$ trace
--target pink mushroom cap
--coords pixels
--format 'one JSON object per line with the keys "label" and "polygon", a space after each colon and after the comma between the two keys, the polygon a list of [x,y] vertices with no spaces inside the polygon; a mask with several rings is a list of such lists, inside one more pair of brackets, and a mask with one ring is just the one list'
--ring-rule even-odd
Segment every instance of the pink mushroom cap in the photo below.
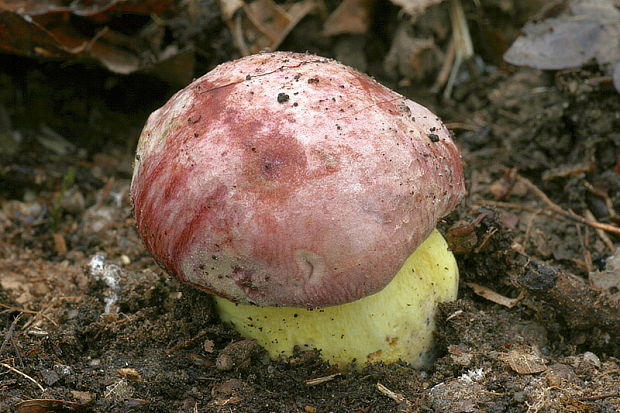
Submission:
{"label": "pink mushroom cap", "polygon": [[144,243],[160,265],[182,281],[237,302],[271,306],[324,307],[351,302],[385,288],[405,260],[431,232],[440,218],[452,210],[464,195],[464,174],[459,152],[439,118],[424,107],[377,83],[371,78],[333,60],[307,54],[278,52],[254,55],[220,65],[179,92],[149,117],[138,144],[131,194],[137,226]]}

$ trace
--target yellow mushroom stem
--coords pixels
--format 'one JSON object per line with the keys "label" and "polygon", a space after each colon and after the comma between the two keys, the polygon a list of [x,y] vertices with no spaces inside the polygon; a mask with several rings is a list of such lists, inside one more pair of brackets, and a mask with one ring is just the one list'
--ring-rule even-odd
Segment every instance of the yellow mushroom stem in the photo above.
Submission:
{"label": "yellow mushroom stem", "polygon": [[291,355],[295,347],[320,350],[322,358],[330,363],[341,366],[354,362],[361,366],[367,363],[378,362],[390,363],[402,360],[418,368],[428,365],[432,358],[434,321],[438,303],[454,300],[457,296],[458,282],[458,270],[455,259],[445,240],[435,229],[430,235],[405,262],[393,279],[382,291],[354,302],[336,306],[316,309],[309,309],[285,307],[265,307],[237,304],[220,297],[215,298],[217,311],[223,321],[231,324],[244,336],[255,340],[266,349],[272,358]]}

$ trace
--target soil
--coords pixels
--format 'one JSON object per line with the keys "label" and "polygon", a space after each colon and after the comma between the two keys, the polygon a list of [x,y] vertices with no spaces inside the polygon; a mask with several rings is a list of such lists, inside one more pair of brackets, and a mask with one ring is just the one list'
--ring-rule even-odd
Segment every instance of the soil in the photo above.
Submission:
{"label": "soil", "polygon": [[[465,163],[468,193],[462,204],[439,224],[456,254],[461,273],[459,300],[442,305],[438,320],[437,359],[429,369],[416,370],[403,363],[337,369],[322,362],[316,352],[301,352],[289,358],[270,360],[262,349],[217,320],[209,295],[179,283],[160,269],[144,248],[136,232],[128,196],[135,144],[148,114],[166,101],[176,88],[147,75],[116,76],[100,68],[0,55],[0,363],[0,411],[37,412],[70,411],[117,412],[395,412],[418,411],[457,412],[620,412],[620,305],[618,273],[609,260],[620,241],[617,231],[620,213],[620,100],[612,85],[595,66],[555,73],[491,64],[465,68],[449,99],[431,91],[432,81],[400,82],[382,70],[392,34],[376,26],[366,39],[364,54],[367,71],[382,82],[434,110],[453,131]],[[317,36],[320,27],[313,16],[302,21],[280,48],[338,56],[339,39]],[[222,61],[239,57],[233,48],[207,49],[198,68],[204,72]],[[219,45],[227,43],[225,26],[216,13],[209,26]],[[400,18],[396,7],[382,5],[380,23],[392,24]],[[584,223],[584,219],[606,225],[603,229]],[[602,274],[616,274],[602,284]]]}

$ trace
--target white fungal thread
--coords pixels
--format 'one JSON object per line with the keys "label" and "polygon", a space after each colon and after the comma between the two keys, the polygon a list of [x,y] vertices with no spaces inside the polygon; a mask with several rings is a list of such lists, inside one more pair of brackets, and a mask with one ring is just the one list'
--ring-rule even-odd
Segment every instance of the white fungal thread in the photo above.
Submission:
{"label": "white fungal thread", "polygon": [[116,264],[105,264],[105,254],[100,252],[94,255],[89,262],[90,275],[94,277],[98,280],[102,280],[108,288],[105,294],[104,301],[105,305],[104,310],[104,314],[118,313],[118,310],[115,304],[118,299],[118,295],[120,291],[120,285],[118,279],[122,270]]}
{"label": "white fungal thread", "polygon": [[474,383],[472,382],[477,381],[483,378],[485,374],[484,370],[481,368],[477,368],[479,369],[470,370],[466,373],[461,375],[459,379],[469,383]]}

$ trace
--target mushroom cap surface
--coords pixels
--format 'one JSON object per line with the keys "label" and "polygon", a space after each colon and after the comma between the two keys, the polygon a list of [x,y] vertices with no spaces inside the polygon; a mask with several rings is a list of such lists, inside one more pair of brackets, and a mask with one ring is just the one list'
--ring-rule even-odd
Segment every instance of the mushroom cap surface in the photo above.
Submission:
{"label": "mushroom cap surface", "polygon": [[150,116],[138,142],[131,194],[138,230],[145,244],[159,264],[182,281],[237,302],[271,306],[324,307],[350,302],[377,292],[387,285],[406,259],[431,232],[440,218],[452,210],[465,193],[461,157],[444,124],[428,109],[379,84],[371,78],[333,60],[306,54],[278,52],[254,55],[220,65],[179,92]]}

